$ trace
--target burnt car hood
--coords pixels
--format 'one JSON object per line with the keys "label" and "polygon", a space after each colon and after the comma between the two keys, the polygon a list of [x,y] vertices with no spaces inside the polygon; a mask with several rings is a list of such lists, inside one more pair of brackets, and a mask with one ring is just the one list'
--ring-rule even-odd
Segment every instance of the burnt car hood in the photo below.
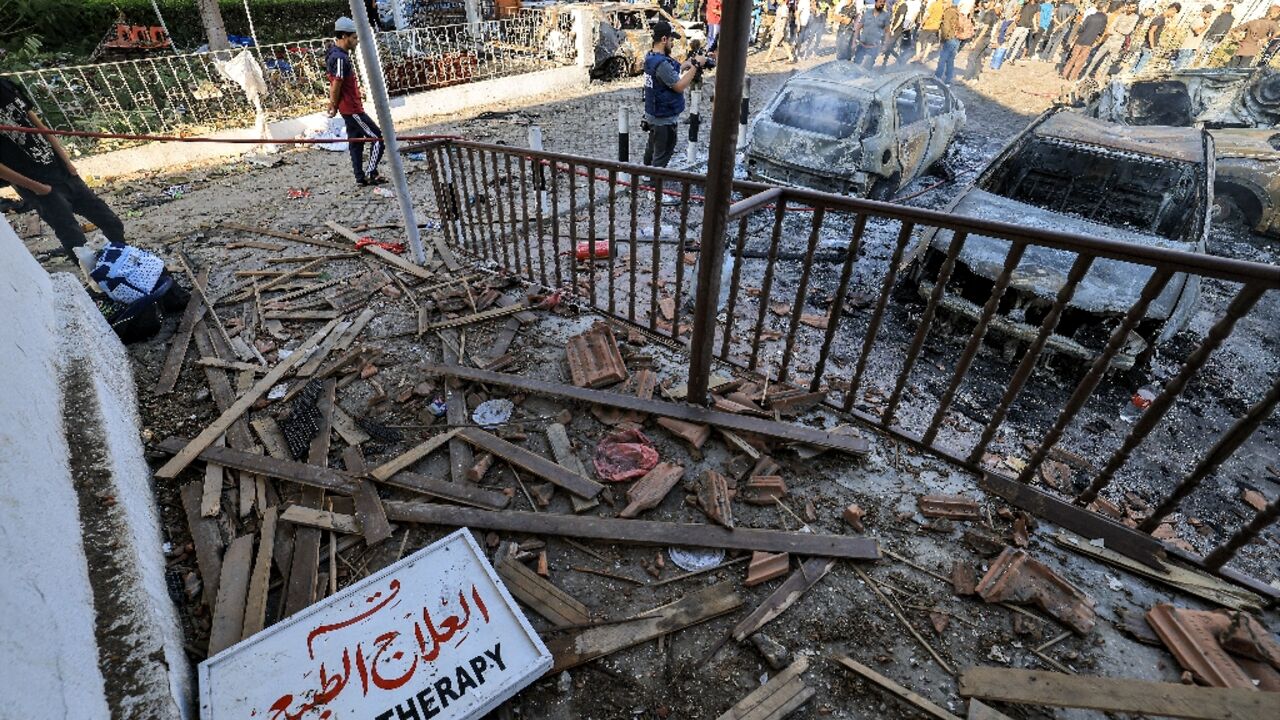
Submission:
{"label": "burnt car hood", "polygon": [[[952,209],[953,214],[977,219],[1004,222],[1028,228],[1037,228],[1104,238],[1146,246],[1195,251],[1193,244],[1170,240],[1139,231],[1120,229],[1071,216],[1055,213],[978,189],[973,187]],[[1149,266],[1098,257],[1079,285],[1070,305],[1088,312],[1103,315],[1124,314],[1135,303],[1153,271]],[[1077,254],[1068,251],[1029,245],[1011,280],[1011,289],[1052,300],[1064,284]],[[977,275],[993,280],[1001,274],[1010,241],[979,235],[969,235],[958,259]],[[1181,291],[1181,276],[1175,276],[1147,311],[1147,317],[1166,318],[1172,312]],[[931,242],[935,249],[944,253],[951,240],[951,231],[941,229]]]}
{"label": "burnt car hood", "polygon": [[750,157],[823,175],[830,175],[848,179],[861,169],[862,145],[857,138],[840,139],[783,125],[763,117],[754,127],[747,153]]}

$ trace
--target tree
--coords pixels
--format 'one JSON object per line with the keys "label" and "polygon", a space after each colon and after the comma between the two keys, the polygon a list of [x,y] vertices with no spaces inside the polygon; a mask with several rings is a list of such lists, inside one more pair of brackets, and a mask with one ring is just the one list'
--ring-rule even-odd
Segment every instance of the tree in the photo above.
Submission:
{"label": "tree", "polygon": [[219,0],[196,0],[202,23],[206,32],[210,51],[228,50],[230,46],[219,6]]}

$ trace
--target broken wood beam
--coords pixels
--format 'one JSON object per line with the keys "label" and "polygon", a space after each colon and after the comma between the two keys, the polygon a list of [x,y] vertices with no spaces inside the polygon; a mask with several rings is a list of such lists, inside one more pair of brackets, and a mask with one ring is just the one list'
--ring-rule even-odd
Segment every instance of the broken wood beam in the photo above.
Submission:
{"label": "broken wood beam", "polygon": [[[199,457],[207,462],[214,462],[224,466],[277,478],[353,497],[359,492],[358,479],[340,471],[221,447],[211,447],[202,452]],[[448,482],[403,471],[382,483],[444,500],[495,510],[506,506],[507,498],[500,493]],[[171,454],[179,450],[189,441],[180,437],[170,437],[158,444],[157,449]]]}
{"label": "broken wood beam", "polygon": [[207,649],[207,656],[212,657],[240,640],[243,632],[247,595],[253,555],[254,533],[236,537],[228,548],[223,560]]}
{"label": "broken wood beam", "polygon": [[458,431],[458,436],[475,447],[498,456],[518,467],[574,494],[586,498],[593,498],[603,490],[604,486],[593,480],[570,471],[559,465],[537,454],[513,444],[478,428],[463,428]]}
{"label": "broken wood beam", "polygon": [[503,554],[494,568],[512,595],[557,627],[588,624],[592,621],[588,608],[580,602],[508,554]]}
{"label": "broken wood beam", "polygon": [[330,241],[317,239],[295,233],[289,233],[271,229],[233,223],[224,222],[219,224],[220,228],[236,231],[254,233],[305,244],[348,252],[352,249],[351,246]]}
{"label": "broken wood beam", "polygon": [[519,511],[488,511],[430,503],[385,501],[388,518],[395,521],[545,535],[555,535],[649,545],[671,545],[794,553],[798,555],[863,560],[878,560],[881,556],[878,543],[871,539],[836,535],[768,530],[739,527],[733,530],[712,525],[564,515]]}
{"label": "broken wood beam", "polygon": [[359,523],[354,516],[336,512],[311,508],[299,505],[289,505],[280,516],[279,520],[319,529],[348,534],[362,534]]}
{"label": "broken wood beam", "polygon": [[432,375],[450,376],[459,379],[521,390],[535,394],[597,404],[695,423],[712,425],[721,428],[759,434],[785,441],[831,448],[852,454],[865,455],[870,449],[869,442],[863,438],[831,433],[802,426],[783,423],[755,417],[730,414],[690,405],[684,405],[654,400],[644,400],[633,396],[554,383],[517,376],[469,368],[442,366],[427,366],[425,372]]}
{"label": "broken wood beam", "polygon": [[1140,680],[1071,675],[1041,671],[988,667],[973,667],[962,672],[959,683],[959,695],[966,697],[975,697],[1005,702],[1181,718],[1197,720],[1275,720],[1278,700],[1274,694],[1250,689],[1211,688]]}
{"label": "broken wood beam", "polygon": [[[550,673],[556,673],[714,618],[737,609],[743,602],[729,583],[721,583],[685,597],[678,601],[645,613],[631,622],[587,628],[574,632],[565,632],[545,643],[555,659]],[[622,521],[633,524],[639,521]]]}
{"label": "broken wood beam", "polygon": [[801,656],[785,669],[775,675],[767,682],[743,698],[729,710],[719,716],[716,720],[780,720],[802,706],[806,702],[816,693],[815,689],[806,685],[801,675],[809,668],[809,658]]}
{"label": "broken wood beam", "polygon": [[838,656],[833,658],[834,661],[903,700],[910,703],[922,712],[939,720],[961,720],[959,718],[915,692],[910,690],[861,663],[847,656]]}
{"label": "broken wood beam", "polygon": [[[355,480],[355,491],[352,495],[356,519],[359,523],[367,545],[373,547],[390,537],[392,530],[386,516],[384,507],[375,487],[371,481],[362,478],[366,471],[363,454],[359,447],[352,445],[343,450],[343,459],[346,470],[359,479]],[[338,409],[335,404],[335,430]]]}
{"label": "broken wood beam", "polygon": [[[802,562],[799,568],[795,571],[757,607],[731,630],[731,636],[739,643],[785,611],[835,567],[835,555],[826,557],[812,557]],[[815,553],[797,552],[802,555],[815,555]],[[743,531],[735,529],[734,535]]]}
{"label": "broken wood beam", "polygon": [[459,433],[459,429],[454,429],[449,431],[435,435],[408,451],[390,460],[374,469],[369,473],[370,477],[384,482],[399,472],[420,461],[445,444]]}
{"label": "broken wood beam", "polygon": [[266,607],[270,585],[271,568],[274,552],[274,545],[277,522],[277,507],[273,506],[265,510],[260,527],[257,557],[250,577],[241,638],[247,638],[265,628]]}
{"label": "broken wood beam", "polygon": [[[559,423],[552,423],[546,427],[546,435],[556,462],[570,472],[585,477],[590,477],[582,462],[574,451],[568,436],[566,427]],[[589,499],[580,497],[571,493],[569,497],[574,513],[580,513],[600,505],[596,499]]]}
{"label": "broken wood beam", "polygon": [[336,319],[314,334],[297,350],[281,361],[239,398],[229,408],[154,473],[156,477],[172,479],[196,458],[203,450],[207,448],[272,387],[276,384],[313,348],[337,325]]}
{"label": "broken wood beam", "polygon": [[[193,292],[190,296],[176,332],[172,340],[162,369],[153,391],[157,395],[164,395],[173,391],[180,374],[183,362],[192,339],[196,323],[202,318],[207,310],[201,294]],[[209,269],[205,268],[201,272],[198,282],[204,285],[208,282]]]}
{"label": "broken wood beam", "polygon": [[204,601],[211,612],[215,605],[222,564],[222,538],[216,519],[204,517],[201,512],[202,482],[197,479],[183,485],[181,491],[181,500],[188,523],[195,550],[197,565],[202,580]]}
{"label": "broken wood beam", "polygon": [[496,308],[477,313],[456,318],[443,320],[419,326],[419,335],[426,332],[463,326],[521,313],[529,309],[525,304],[519,304],[508,307]]}

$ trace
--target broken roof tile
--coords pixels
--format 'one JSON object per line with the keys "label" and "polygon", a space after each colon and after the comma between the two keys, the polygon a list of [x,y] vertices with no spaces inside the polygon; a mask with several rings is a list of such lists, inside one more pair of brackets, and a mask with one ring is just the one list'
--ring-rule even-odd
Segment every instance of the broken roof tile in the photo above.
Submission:
{"label": "broken roof tile", "polygon": [[748,566],[747,575],[743,585],[751,587],[785,575],[790,569],[790,557],[788,553],[770,553],[757,551],[753,554]]}
{"label": "broken roof tile", "polygon": [[942,495],[925,495],[919,497],[917,502],[920,511],[924,516],[929,517],[956,519],[975,519],[979,517],[977,501],[962,496]]}
{"label": "broken roof tile", "polygon": [[1229,627],[1230,621],[1222,614],[1181,609],[1167,604],[1158,604],[1146,614],[1147,620],[1181,667],[1191,672],[1200,681],[1212,687],[1256,689],[1253,682],[1235,661],[1225,652],[1216,639],[1218,633]]}
{"label": "broken roof tile", "polygon": [[580,387],[597,388],[617,383],[627,378],[628,374],[617,345],[612,329],[606,323],[596,323],[591,329],[581,334],[569,338],[566,348],[566,353],[573,384]]}
{"label": "broken roof tile", "polygon": [[991,566],[976,587],[978,594],[989,603],[1006,602],[1035,605],[1080,634],[1088,634],[1096,624],[1095,601],[1064,578],[1020,549],[1006,548]]}

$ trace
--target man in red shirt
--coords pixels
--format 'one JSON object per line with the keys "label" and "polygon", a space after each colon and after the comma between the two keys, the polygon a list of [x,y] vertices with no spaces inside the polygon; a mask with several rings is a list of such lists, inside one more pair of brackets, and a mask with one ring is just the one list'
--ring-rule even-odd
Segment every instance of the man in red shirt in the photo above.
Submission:
{"label": "man in red shirt", "polygon": [[361,186],[382,184],[386,182],[377,171],[383,152],[380,129],[364,111],[357,76],[349,54],[359,45],[354,21],[343,16],[334,23],[335,39],[326,56],[326,69],[330,82],[328,116],[333,117],[340,113],[345,122],[348,138],[379,138],[371,144],[369,160],[366,166],[364,159],[365,142],[349,142],[349,149],[356,181]]}
{"label": "man in red shirt", "polygon": [[718,38],[720,27],[722,11],[722,0],[707,0],[706,9],[706,19],[707,27],[706,31],[707,39],[707,48],[713,51],[717,48],[716,41]]}

